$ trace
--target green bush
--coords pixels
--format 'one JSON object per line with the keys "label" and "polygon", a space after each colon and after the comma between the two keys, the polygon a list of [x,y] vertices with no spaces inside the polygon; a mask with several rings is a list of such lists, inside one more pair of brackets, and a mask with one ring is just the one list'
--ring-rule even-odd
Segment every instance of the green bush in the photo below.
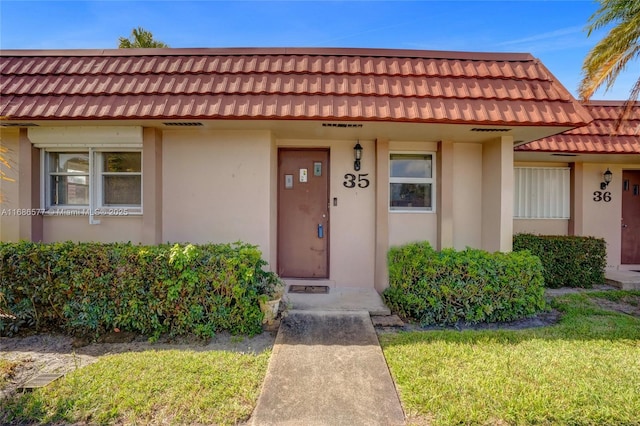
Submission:
{"label": "green bush", "polygon": [[510,321],[532,315],[545,308],[542,269],[539,259],[527,252],[511,253],[488,253],[482,250],[470,249],[459,251],[448,249],[437,252],[426,241],[393,248],[388,253],[390,285],[382,295],[389,307],[403,317],[419,321],[423,324],[447,324]]}
{"label": "green bush", "polygon": [[541,259],[544,270],[543,274],[546,287],[552,288],[567,287],[573,287],[590,288],[594,285],[605,283],[604,271],[606,264],[606,244],[604,239],[591,237],[571,236],[544,236],[528,234],[515,234],[513,240],[513,251],[527,250]]}
{"label": "green bush", "polygon": [[192,333],[202,337],[208,337],[221,330],[250,335],[260,332],[263,314],[260,310],[258,300],[271,284],[278,281],[275,275],[262,269],[265,264],[257,247],[241,243],[231,244],[138,246],[127,243],[74,243],[70,242],[47,244],[21,242],[17,243],[0,243],[0,311],[15,317],[0,316],[0,335],[10,335],[21,330],[58,330],[73,334],[89,334],[98,335],[117,329],[136,332],[156,338],[163,333],[174,335]]}

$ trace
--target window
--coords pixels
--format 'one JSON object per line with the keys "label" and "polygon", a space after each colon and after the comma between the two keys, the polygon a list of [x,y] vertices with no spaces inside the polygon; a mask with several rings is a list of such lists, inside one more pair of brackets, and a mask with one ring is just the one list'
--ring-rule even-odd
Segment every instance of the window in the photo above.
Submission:
{"label": "window", "polygon": [[102,200],[101,204],[104,206],[141,206],[141,152],[110,152],[108,153],[102,153],[101,172],[102,177],[101,181],[102,187]]}
{"label": "window", "polygon": [[67,209],[88,209],[89,213],[101,208],[122,208],[133,213],[140,213],[142,204],[142,153],[138,151],[111,152],[90,150],[82,152],[45,151],[45,205],[48,210]]}
{"label": "window", "polygon": [[514,217],[518,219],[567,219],[571,216],[569,206],[570,200],[570,170],[566,168],[553,168],[518,167],[514,169]]}
{"label": "window", "polygon": [[434,176],[434,166],[433,162],[434,154],[390,154],[390,211],[434,211],[434,203],[435,195],[433,174]]}

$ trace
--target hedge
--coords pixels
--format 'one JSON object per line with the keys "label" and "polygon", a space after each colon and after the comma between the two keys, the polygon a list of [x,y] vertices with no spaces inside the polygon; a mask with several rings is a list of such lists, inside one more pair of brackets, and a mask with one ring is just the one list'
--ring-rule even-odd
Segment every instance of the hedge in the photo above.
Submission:
{"label": "hedge", "polygon": [[262,269],[266,263],[257,247],[243,243],[196,245],[186,244],[143,246],[126,243],[74,243],[70,242],[47,244],[22,242],[18,243],[0,243],[0,311],[10,315],[0,316],[0,335],[11,335],[19,331],[55,330],[72,334],[99,335],[116,329],[135,332],[155,338],[165,333],[176,335],[191,333],[203,337],[212,336],[215,332],[225,330],[235,333],[252,335],[261,331],[262,312],[259,307],[259,299],[277,279],[275,275]]}
{"label": "hedge", "polygon": [[571,236],[547,236],[527,234],[515,234],[513,240],[513,251],[527,250],[541,259],[544,269],[543,273],[546,287],[554,288],[565,287],[573,287],[590,288],[594,285],[605,283],[604,271],[606,266],[606,244],[604,239],[591,237]]}
{"label": "hedge", "polygon": [[527,252],[511,253],[491,253],[469,248],[463,251],[448,249],[437,252],[426,241],[393,248],[388,252],[389,272],[389,286],[383,294],[385,301],[392,310],[405,318],[414,320],[426,325],[509,321],[530,316],[545,308],[541,260]]}

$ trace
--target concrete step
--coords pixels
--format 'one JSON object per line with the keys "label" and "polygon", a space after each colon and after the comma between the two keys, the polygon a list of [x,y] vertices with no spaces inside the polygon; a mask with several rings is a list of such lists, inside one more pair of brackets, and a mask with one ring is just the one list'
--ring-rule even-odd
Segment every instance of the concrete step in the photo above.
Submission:
{"label": "concrete step", "polygon": [[607,284],[608,284],[623,290],[640,290],[640,273],[632,271],[605,271],[605,277]]}
{"label": "concrete step", "polygon": [[[290,293],[288,285],[283,298],[289,309],[304,311],[367,311],[371,315],[383,316],[391,314],[390,310],[384,303],[379,293],[374,289],[367,289],[351,287],[329,287],[328,293],[313,293],[309,294],[301,293]],[[318,285],[311,281],[308,285]]]}

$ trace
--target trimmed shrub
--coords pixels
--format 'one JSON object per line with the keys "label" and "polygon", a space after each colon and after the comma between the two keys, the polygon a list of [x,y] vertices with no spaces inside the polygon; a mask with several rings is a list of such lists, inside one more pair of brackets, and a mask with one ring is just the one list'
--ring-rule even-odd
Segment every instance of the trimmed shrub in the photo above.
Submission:
{"label": "trimmed shrub", "polygon": [[544,270],[543,274],[546,287],[552,288],[567,287],[573,287],[590,288],[594,285],[605,283],[604,271],[606,264],[606,244],[604,239],[591,237],[573,236],[547,236],[527,234],[515,234],[513,240],[513,251],[527,250],[541,259]]}
{"label": "trimmed shrub", "polygon": [[390,287],[382,294],[389,307],[403,317],[416,320],[423,324],[447,324],[509,321],[530,316],[545,308],[541,260],[527,252],[509,253],[491,253],[469,248],[463,251],[448,249],[436,252],[427,241],[393,248],[388,253]]}
{"label": "trimmed shrub", "polygon": [[220,330],[252,335],[261,331],[262,314],[258,300],[278,278],[273,273],[262,270],[266,264],[256,246],[240,243],[231,244],[138,246],[127,243],[74,243],[70,242],[47,244],[22,242],[18,243],[0,243],[0,313],[12,314],[0,316],[0,335],[10,335],[21,330],[56,330],[72,334],[99,335],[117,329],[136,332],[156,338],[161,334],[177,335],[190,333],[207,338]]}

